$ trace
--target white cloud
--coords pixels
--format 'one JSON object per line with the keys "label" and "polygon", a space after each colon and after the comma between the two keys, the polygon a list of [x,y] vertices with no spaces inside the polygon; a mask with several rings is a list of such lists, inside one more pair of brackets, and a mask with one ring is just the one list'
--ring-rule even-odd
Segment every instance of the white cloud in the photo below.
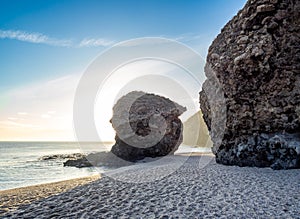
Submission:
{"label": "white cloud", "polygon": [[113,45],[115,43],[114,41],[101,38],[95,39],[92,38],[88,39],[90,38],[86,38],[84,39],[79,43],[79,47],[97,47],[102,46],[104,47]]}
{"label": "white cloud", "polygon": [[[89,47],[106,47],[114,45],[116,41],[99,37],[100,38],[90,38],[86,37],[81,40],[77,40],[59,39],[50,37],[42,33],[34,32],[30,32],[19,30],[4,30],[0,29],[0,39],[11,39],[30,43],[41,44],[45,44],[53,46],[66,47],[80,48]],[[160,37],[172,39],[176,41],[179,41],[183,43],[198,43],[205,45],[204,49],[206,49],[207,45],[213,38],[212,36],[206,34],[202,34],[186,33],[187,34],[182,34],[178,36],[162,36]],[[126,43],[123,43],[122,46],[133,46],[140,41],[134,41],[130,40]],[[154,42],[157,43],[157,41]]]}
{"label": "white cloud", "polygon": [[9,117],[6,119],[11,120],[18,120],[18,118],[13,117]]}
{"label": "white cloud", "polygon": [[60,40],[52,38],[40,33],[31,33],[23,31],[17,30],[0,30],[0,39],[12,39],[26,42],[40,44],[46,44],[56,46],[62,46],[66,47],[71,46],[72,42],[69,40]]}
{"label": "white cloud", "polygon": [[7,98],[8,101],[3,106],[0,111],[0,140],[34,140],[38,139],[45,140],[74,140],[72,117],[72,107],[75,90],[81,75],[79,74],[72,74],[49,81],[41,82],[22,87],[2,93],[3,96]]}
{"label": "white cloud", "polygon": [[19,112],[16,114],[21,115],[28,115],[28,113],[26,112]]}
{"label": "white cloud", "polygon": [[66,47],[105,47],[113,45],[115,41],[102,38],[85,38],[78,43],[71,40],[53,38],[41,33],[35,32],[30,32],[18,30],[1,30],[0,28],[0,39],[11,39],[30,43],[41,44],[45,44],[53,46]]}
{"label": "white cloud", "polygon": [[3,125],[11,127],[15,127],[28,128],[40,128],[40,126],[31,124],[27,124],[21,123],[10,121],[0,121],[0,125]]}
{"label": "white cloud", "polygon": [[200,34],[196,34],[189,33],[185,34],[182,34],[173,38],[174,40],[183,42],[187,42],[196,40],[200,40],[206,37],[206,35]]}
{"label": "white cloud", "polygon": [[42,113],[41,118],[46,119],[48,119],[52,117],[48,114],[43,114]]}

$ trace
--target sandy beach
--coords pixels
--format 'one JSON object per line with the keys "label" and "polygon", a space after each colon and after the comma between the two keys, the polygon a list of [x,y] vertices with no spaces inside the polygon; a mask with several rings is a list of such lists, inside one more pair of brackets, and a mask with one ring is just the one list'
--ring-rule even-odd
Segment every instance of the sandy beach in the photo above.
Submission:
{"label": "sandy beach", "polygon": [[[173,218],[300,218],[300,170],[285,170],[275,171],[269,168],[256,168],[218,165],[211,156],[203,155],[204,156],[195,155],[193,156],[171,156],[158,161],[120,168],[109,172],[96,181],[65,191],[53,190],[54,195],[37,200],[22,206],[12,212],[2,215],[2,218],[32,218],[36,217],[43,218]],[[25,191],[20,199],[24,203],[30,196]],[[18,190],[12,190],[7,196],[13,197]],[[69,182],[61,182],[62,186]],[[27,188],[32,191],[34,187]],[[83,184],[87,182],[83,180]]]}
{"label": "sandy beach", "polygon": [[19,188],[0,191],[0,216],[8,211],[12,211],[16,209],[22,205],[27,205],[34,201],[48,197],[57,194],[65,192],[73,188],[78,186],[83,185],[96,180],[100,178],[100,175],[94,175],[92,176],[79,178],[62,181],[56,182],[37,185]]}
{"label": "sandy beach", "polygon": [[37,1],[6,0],[0,2],[0,67],[0,219],[152,219],[156,218],[201,219],[300,219],[300,0],[235,0],[203,1],[199,0],[179,1],[146,0],[76,1],[43,0]]}

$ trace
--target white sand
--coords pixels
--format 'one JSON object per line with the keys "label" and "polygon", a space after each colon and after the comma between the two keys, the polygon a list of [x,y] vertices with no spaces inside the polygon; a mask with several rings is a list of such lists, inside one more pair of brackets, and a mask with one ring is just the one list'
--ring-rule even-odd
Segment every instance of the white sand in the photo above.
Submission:
{"label": "white sand", "polygon": [[67,192],[58,194],[21,207],[5,217],[20,218],[127,218],[256,218],[300,218],[300,170],[285,170],[275,171],[269,168],[258,168],[226,166],[216,164],[214,160],[209,156],[192,156],[188,159],[184,156],[174,156],[153,163],[149,163],[126,167],[113,171],[100,179],[89,184],[77,187]]}

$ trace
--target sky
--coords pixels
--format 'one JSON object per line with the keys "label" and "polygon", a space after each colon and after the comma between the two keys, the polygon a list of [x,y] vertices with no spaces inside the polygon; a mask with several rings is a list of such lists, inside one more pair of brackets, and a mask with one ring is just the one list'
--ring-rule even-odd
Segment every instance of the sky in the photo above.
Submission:
{"label": "sky", "polygon": [[[22,1],[14,0],[0,0],[0,141],[63,141],[76,140],[73,128],[73,105],[75,90],[83,73],[96,57],[116,44],[126,40],[144,37],[162,37],[178,41],[185,44],[193,49],[203,57],[207,54],[208,47],[224,25],[244,6],[246,0],[216,0],[212,1],[202,0],[154,0],[150,1],[130,0],[91,1],[67,0],[26,0]],[[108,128],[104,132],[105,140],[113,140],[113,131]],[[105,123],[105,118],[97,123]],[[159,63],[151,63],[155,67]],[[138,66],[127,67],[131,69]]]}

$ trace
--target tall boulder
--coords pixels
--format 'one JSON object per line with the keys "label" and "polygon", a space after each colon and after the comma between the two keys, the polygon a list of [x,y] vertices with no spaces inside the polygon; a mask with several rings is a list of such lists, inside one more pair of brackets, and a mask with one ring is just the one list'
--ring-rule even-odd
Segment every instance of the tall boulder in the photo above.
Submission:
{"label": "tall boulder", "polygon": [[127,161],[136,161],[148,157],[159,157],[174,153],[178,148],[182,141],[182,122],[178,117],[184,112],[186,111],[186,108],[164,97],[139,91],[133,91],[124,96],[119,99],[113,108],[113,116],[111,120],[112,125],[116,132],[115,143],[111,150],[115,155]]}
{"label": "tall boulder", "polygon": [[[206,73],[207,78],[200,93],[200,104],[204,119],[208,127],[214,144],[213,149],[218,163],[230,165],[268,167],[276,169],[300,168],[300,27],[300,0],[249,0],[246,4],[231,21],[227,23],[210,47],[207,58]],[[224,127],[220,130],[216,121],[224,122]],[[222,105],[215,105],[216,99]],[[220,114],[225,115],[218,118]],[[221,110],[218,106],[222,106]]]}

